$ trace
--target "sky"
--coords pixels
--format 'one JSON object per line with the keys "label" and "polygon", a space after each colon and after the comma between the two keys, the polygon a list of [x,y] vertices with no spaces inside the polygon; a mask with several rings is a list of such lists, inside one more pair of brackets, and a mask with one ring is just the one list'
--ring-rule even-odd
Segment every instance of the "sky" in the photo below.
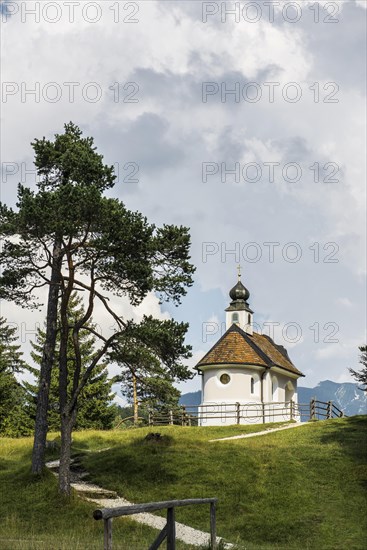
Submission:
{"label": "sky", "polygon": [[[300,385],[312,387],[322,380],[352,381],[347,367],[358,368],[358,347],[366,343],[366,127],[366,1],[266,1],[220,2],[143,0],[138,2],[82,1],[1,2],[1,201],[15,207],[18,182],[36,188],[31,142],[36,138],[51,138],[71,120],[96,142],[107,163],[115,165],[118,180],[110,195],[122,199],[129,209],[140,211],[155,224],[172,223],[190,227],[192,261],[196,267],[195,282],[179,307],[160,303],[153,293],[135,310],[125,299],[119,306],[123,316],[138,319],[144,314],[190,322],[187,343],[193,347],[192,368],[222,334],[229,290],[237,281],[237,264],[241,265],[242,281],[250,292],[249,301],[258,331],[273,336],[276,342],[285,346],[294,364],[306,375]],[[30,312],[3,301],[0,312],[15,328],[26,359],[36,330],[44,322],[45,310]],[[179,387],[183,393],[200,389],[199,376]],[[99,307],[95,321],[105,328],[112,323]]]}

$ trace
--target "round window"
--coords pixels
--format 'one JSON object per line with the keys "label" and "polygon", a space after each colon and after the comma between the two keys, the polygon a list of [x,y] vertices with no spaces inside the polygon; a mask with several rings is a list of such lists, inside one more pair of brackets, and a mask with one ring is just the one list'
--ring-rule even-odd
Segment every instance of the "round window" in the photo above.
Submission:
{"label": "round window", "polygon": [[230,381],[230,376],[226,373],[225,373],[220,376],[220,382],[223,384],[228,384]]}

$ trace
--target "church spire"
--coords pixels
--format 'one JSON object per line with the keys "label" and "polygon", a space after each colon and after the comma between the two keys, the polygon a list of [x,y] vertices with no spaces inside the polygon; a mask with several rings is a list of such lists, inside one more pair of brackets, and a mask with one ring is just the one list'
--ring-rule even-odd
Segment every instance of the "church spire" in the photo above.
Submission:
{"label": "church spire", "polygon": [[250,308],[247,301],[250,296],[248,289],[243,284],[241,280],[241,266],[237,265],[237,272],[238,280],[235,286],[230,290],[229,295],[231,299],[231,302],[228,308],[226,308],[226,327],[227,329],[234,323],[238,325],[247,333],[252,334],[253,332],[252,316],[253,312]]}
{"label": "church spire", "polygon": [[237,267],[238,276],[238,280],[235,286],[230,290],[229,295],[233,303],[234,302],[247,302],[248,298],[249,298],[250,294],[247,288],[242,284],[241,279],[241,267],[239,264]]}

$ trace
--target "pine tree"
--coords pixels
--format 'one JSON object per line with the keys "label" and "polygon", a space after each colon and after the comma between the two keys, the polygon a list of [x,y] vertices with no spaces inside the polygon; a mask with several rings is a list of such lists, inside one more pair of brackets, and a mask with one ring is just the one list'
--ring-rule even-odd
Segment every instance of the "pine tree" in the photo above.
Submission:
{"label": "pine tree", "polygon": [[363,346],[360,346],[359,349],[361,353],[359,362],[363,365],[362,369],[360,371],[356,371],[352,369],[348,369],[352,375],[357,381],[365,386],[364,388],[359,388],[366,392],[367,390],[367,345]]}
{"label": "pine tree", "polygon": [[[42,474],[47,428],[48,395],[57,333],[57,307],[60,306],[59,336],[60,342],[58,363],[61,417],[61,441],[59,479],[59,491],[65,495],[71,495],[70,480],[71,441],[80,395],[99,361],[118,345],[118,341],[130,324],[121,314],[118,298],[127,297],[133,307],[138,305],[149,292],[155,292],[162,300],[173,301],[177,306],[193,282],[194,267],[190,260],[190,235],[187,227],[164,224],[161,228],[151,224],[140,212],[130,212],[120,200],[107,197],[104,192],[114,185],[115,177],[112,167],[104,164],[102,155],[97,154],[92,137],[84,138],[80,129],[72,123],[65,125],[65,134],[56,134],[54,140],[36,139],[32,144],[35,154],[35,164],[39,178],[36,191],[19,184],[16,211],[0,203],[0,236],[4,239],[0,257],[0,297],[25,307],[37,307],[39,300],[35,290],[41,288],[48,289],[45,344],[42,357],[32,462],[32,473]],[[97,303],[100,303],[117,327],[113,334],[95,334],[100,346],[82,376],[79,350],[81,333],[91,319]],[[72,325],[72,347],[75,351],[72,391],[69,397],[68,350],[70,346],[70,325],[67,312],[73,291],[83,291],[88,305],[84,316]],[[177,322],[180,336],[175,343],[177,350],[182,349],[180,340],[187,328]],[[189,370],[172,365],[182,379],[190,378]],[[166,331],[176,333],[174,322]],[[114,296],[113,303],[106,295],[106,291]],[[151,345],[154,345],[154,333],[151,333]]]}
{"label": "pine tree", "polygon": [[157,365],[152,370],[152,364],[144,366],[143,364],[130,362],[120,363],[121,370],[121,374],[115,377],[115,381],[121,383],[121,392],[133,406],[134,423],[137,424],[140,418],[146,415],[147,410],[153,409],[160,412],[177,409],[179,406],[180,391],[173,386],[174,381],[165,368],[161,365]]}
{"label": "pine tree", "polygon": [[8,325],[5,319],[1,316],[0,321],[0,434],[7,436],[17,436],[28,435],[31,433],[32,425],[31,421],[24,411],[24,406],[25,396],[21,386],[15,377],[15,373],[21,372],[26,366],[21,357],[20,345],[13,344],[17,339],[15,335],[17,329]]}
{"label": "pine tree", "polygon": [[145,409],[154,409],[160,412],[177,409],[180,393],[172,384],[176,381],[188,379],[187,367],[182,364],[181,360],[191,356],[190,346],[184,346],[183,338],[187,328],[186,324],[178,325],[171,321],[159,321],[150,317],[145,317],[139,326],[131,324],[124,336],[120,338],[118,347],[110,356],[121,367],[121,373],[115,377],[115,382],[121,382],[122,392],[133,406],[134,416],[134,423],[138,423],[139,411],[139,405],[143,405]]}
{"label": "pine tree", "polygon": [[[78,405],[75,429],[110,429],[117,414],[117,408],[112,404],[111,389],[113,380],[108,380],[108,373],[105,362],[97,365],[82,392]],[[22,382],[28,396],[28,405],[29,415],[35,419],[37,394],[39,385],[40,367],[45,339],[45,332],[39,328],[35,343],[31,343],[33,350],[30,355],[38,367],[28,367],[28,369],[35,378],[35,383]],[[50,431],[60,431],[60,412],[58,356],[60,346],[59,338],[57,338],[54,363],[51,374],[48,414],[48,425]],[[96,330],[94,325],[90,322],[80,336],[80,351],[82,358],[82,373],[84,373],[87,366],[93,358],[95,345],[95,338],[88,329]],[[81,299],[74,294],[70,303],[68,314],[71,323],[85,314]],[[72,374],[75,367],[75,358],[72,345],[68,349],[68,370],[70,374],[67,394],[71,395],[73,378]]]}
{"label": "pine tree", "polygon": [[0,316],[0,373],[7,372],[13,373],[22,371],[25,366],[25,362],[21,359],[22,353],[20,350],[20,346],[13,343],[17,340],[15,334],[17,330],[16,327],[10,327],[7,323],[6,319]]}

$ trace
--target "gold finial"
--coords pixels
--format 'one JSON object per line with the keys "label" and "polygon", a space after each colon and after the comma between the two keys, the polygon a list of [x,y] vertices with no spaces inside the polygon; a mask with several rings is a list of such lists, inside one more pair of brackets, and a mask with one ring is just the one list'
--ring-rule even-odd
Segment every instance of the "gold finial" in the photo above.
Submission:
{"label": "gold finial", "polygon": [[241,266],[239,265],[237,266],[238,274],[238,279],[240,282],[241,276]]}

